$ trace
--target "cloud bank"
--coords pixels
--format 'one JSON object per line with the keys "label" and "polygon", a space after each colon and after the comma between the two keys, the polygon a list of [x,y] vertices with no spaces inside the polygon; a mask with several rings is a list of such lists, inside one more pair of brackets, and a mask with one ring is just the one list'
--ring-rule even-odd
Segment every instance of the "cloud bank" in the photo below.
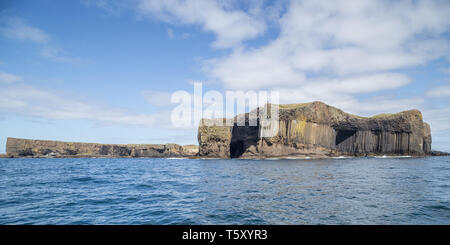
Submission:
{"label": "cloud bank", "polygon": [[22,80],[20,76],[0,72],[0,81],[4,81],[5,76],[7,81],[15,80],[9,83],[0,83],[0,110],[0,114],[11,114],[57,120],[64,119],[84,119],[91,120],[103,125],[109,125],[114,124],[144,127],[151,127],[165,125],[170,125],[170,113],[164,113],[147,114],[139,113],[134,113],[129,111],[97,105],[89,102],[71,98],[60,91],[53,91],[40,88],[17,82]]}
{"label": "cloud bank", "polygon": [[217,38],[213,46],[219,48],[228,48],[240,45],[243,41],[254,38],[264,33],[266,26],[263,19],[255,18],[249,14],[241,10],[235,9],[227,9],[225,2],[219,1],[214,1],[192,0],[188,1],[178,0],[142,0],[138,2],[138,11],[141,15],[155,17],[161,20],[173,23],[189,24],[201,26],[203,30],[214,33]]}

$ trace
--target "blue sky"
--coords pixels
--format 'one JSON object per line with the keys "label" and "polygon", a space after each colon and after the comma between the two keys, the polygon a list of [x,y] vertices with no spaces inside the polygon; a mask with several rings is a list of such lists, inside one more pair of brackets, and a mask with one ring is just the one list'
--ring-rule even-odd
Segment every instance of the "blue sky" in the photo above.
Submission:
{"label": "blue sky", "polygon": [[175,105],[170,104],[170,94],[177,90],[193,91],[192,81],[203,81],[203,90],[280,90],[282,103],[296,103],[320,100],[349,112],[366,116],[387,112],[395,112],[416,108],[423,112],[425,121],[431,123],[434,149],[450,151],[450,17],[450,3],[446,1],[270,1],[257,0],[247,1],[224,0],[220,1],[142,0],[111,1],[105,0],[58,1],[53,0],[0,2],[0,153],[5,151],[6,137],[11,137],[107,143],[196,143],[196,127],[180,129],[170,126],[170,112]]}

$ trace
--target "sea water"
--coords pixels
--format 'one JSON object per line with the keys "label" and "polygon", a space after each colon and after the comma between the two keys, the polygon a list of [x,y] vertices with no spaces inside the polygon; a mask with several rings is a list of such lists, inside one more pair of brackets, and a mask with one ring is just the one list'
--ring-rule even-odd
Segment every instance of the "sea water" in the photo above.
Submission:
{"label": "sea water", "polygon": [[0,159],[0,224],[450,224],[450,157],[427,157],[421,158],[349,158],[322,160],[301,159],[241,160],[148,159],[105,159]]}

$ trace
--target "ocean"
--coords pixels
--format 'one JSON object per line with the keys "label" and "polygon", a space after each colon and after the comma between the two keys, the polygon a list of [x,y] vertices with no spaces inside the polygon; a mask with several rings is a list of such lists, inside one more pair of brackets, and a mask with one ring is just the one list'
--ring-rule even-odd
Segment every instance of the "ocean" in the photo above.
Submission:
{"label": "ocean", "polygon": [[0,224],[204,224],[450,224],[450,157],[427,157],[423,158],[351,158],[320,160],[296,160],[292,159],[250,160],[150,159],[103,159],[0,159]]}

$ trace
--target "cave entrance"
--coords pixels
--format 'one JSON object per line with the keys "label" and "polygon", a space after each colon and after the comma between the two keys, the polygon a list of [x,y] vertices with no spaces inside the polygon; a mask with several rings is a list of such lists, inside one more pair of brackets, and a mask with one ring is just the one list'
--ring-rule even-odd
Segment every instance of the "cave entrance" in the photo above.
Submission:
{"label": "cave entrance", "polygon": [[230,157],[233,158],[238,158],[243,154],[245,149],[244,148],[244,142],[241,140],[237,140],[239,141],[232,141],[230,145]]}
{"label": "cave entrance", "polygon": [[336,136],[336,145],[338,145],[345,141],[357,133],[356,132],[355,130],[338,130]]}

